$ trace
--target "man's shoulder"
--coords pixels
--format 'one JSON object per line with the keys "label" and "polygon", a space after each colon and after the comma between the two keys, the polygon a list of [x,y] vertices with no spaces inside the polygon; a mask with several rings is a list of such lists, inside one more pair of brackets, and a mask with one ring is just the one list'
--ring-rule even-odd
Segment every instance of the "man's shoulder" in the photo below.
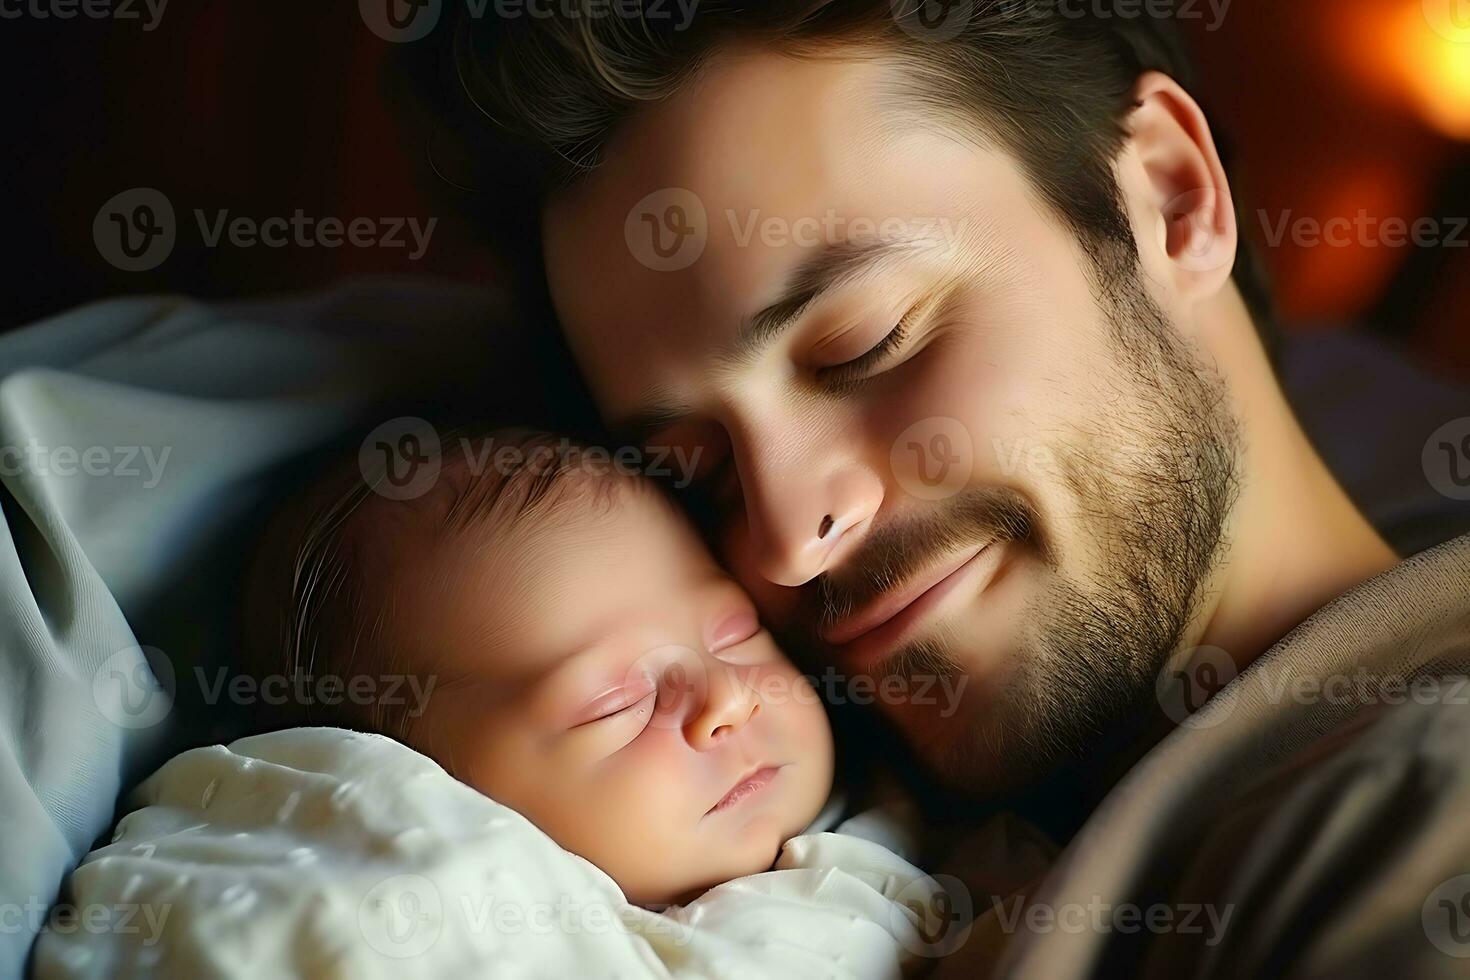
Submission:
{"label": "man's shoulder", "polygon": [[1098,927],[1018,937],[1007,975],[1060,977],[1108,974],[1125,965],[1127,976],[1187,976],[1229,963],[1228,975],[1358,976],[1365,972],[1433,976],[1462,972],[1470,953],[1470,677],[1470,537],[1462,537],[1407,559],[1323,607],[1250,666],[1132,767],[1077,834],[1033,900],[1060,921],[1075,905]]}
{"label": "man's shoulder", "polygon": [[1454,704],[1467,696],[1464,678],[1470,675],[1470,538],[1468,534],[1411,557],[1329,602],[1249,666],[1215,703],[1210,703],[1185,728],[1221,727],[1234,732],[1256,731],[1257,766],[1286,759],[1355,720],[1365,724],[1384,709],[1404,705]]}

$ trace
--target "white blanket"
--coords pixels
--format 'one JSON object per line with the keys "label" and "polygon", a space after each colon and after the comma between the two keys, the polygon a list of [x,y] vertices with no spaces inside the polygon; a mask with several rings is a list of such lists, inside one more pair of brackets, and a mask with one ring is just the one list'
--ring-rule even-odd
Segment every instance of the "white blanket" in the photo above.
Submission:
{"label": "white blanket", "polygon": [[258,736],[180,754],[140,786],[111,843],[93,850],[71,877],[61,900],[70,915],[53,916],[34,953],[40,977],[434,977],[893,977],[937,952],[923,914],[951,906],[939,883],[876,841],[848,833],[813,833],[788,842],[774,870],[724,883],[686,906],[659,913],[627,904],[615,882],[589,862],[563,850],[523,817],[455,780],[428,758],[386,738],[316,727]]}

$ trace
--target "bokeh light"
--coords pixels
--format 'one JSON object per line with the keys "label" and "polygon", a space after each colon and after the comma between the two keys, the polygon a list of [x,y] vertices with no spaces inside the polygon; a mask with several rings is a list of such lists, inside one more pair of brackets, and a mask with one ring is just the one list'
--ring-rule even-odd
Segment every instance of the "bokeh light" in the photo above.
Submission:
{"label": "bokeh light", "polygon": [[1470,0],[1409,0],[1397,12],[1383,33],[1388,54],[1404,92],[1427,122],[1441,132],[1455,139],[1470,140]]}

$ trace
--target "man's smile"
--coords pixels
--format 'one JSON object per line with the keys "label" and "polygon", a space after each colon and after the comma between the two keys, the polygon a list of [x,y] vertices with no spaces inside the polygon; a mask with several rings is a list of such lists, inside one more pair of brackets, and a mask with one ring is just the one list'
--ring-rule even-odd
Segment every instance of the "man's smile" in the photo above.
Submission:
{"label": "man's smile", "polygon": [[836,657],[854,668],[871,667],[920,631],[936,616],[947,597],[958,593],[974,597],[990,583],[1006,555],[1006,541],[996,539],[981,545],[971,547],[912,577],[900,586],[878,596],[863,607],[822,631],[822,639],[832,646]]}

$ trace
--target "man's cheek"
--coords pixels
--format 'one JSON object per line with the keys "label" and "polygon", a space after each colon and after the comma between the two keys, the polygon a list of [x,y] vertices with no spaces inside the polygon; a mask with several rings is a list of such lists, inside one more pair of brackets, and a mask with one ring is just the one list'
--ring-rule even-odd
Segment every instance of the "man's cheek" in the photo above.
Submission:
{"label": "man's cheek", "polygon": [[789,627],[797,612],[801,590],[774,585],[761,574],[745,517],[741,515],[731,520],[722,528],[718,537],[720,555],[731,574],[745,589],[759,610],[763,623],[776,628]]}

